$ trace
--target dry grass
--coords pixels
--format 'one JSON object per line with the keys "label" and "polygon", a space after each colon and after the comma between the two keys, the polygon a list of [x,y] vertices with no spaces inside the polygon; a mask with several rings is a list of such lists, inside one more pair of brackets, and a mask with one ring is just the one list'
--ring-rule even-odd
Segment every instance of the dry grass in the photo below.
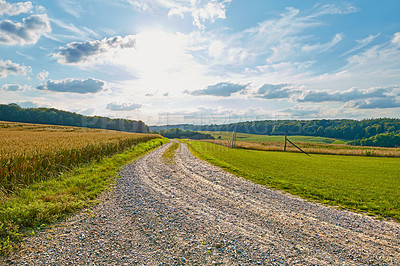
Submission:
{"label": "dry grass", "polygon": [[[328,144],[306,143],[298,143],[294,143],[307,153],[314,154],[321,154],[344,155],[364,156],[385,157],[400,157],[400,148],[367,147],[357,146],[355,147],[350,145],[340,144]],[[234,146],[238,148],[271,151],[283,151],[284,147],[284,142],[250,142],[236,141]],[[203,140],[203,141],[212,143],[224,146],[228,146],[229,141],[223,140]],[[301,152],[289,143],[288,142],[286,150],[290,152]]]}
{"label": "dry grass", "polygon": [[117,131],[60,126],[41,125],[9,122],[0,122],[0,195],[9,193],[34,182],[53,178],[75,166],[95,160],[97,161],[104,157],[120,152],[139,143],[161,137],[157,135],[121,132]]}

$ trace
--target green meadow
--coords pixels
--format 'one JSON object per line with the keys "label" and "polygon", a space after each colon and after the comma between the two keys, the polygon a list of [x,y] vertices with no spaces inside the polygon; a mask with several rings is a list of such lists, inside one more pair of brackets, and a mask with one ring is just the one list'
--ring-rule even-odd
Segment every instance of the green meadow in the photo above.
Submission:
{"label": "green meadow", "polygon": [[309,199],[351,210],[358,212],[362,212],[382,218],[393,218],[400,221],[400,179],[399,158],[364,157],[358,156],[328,155],[313,154],[310,157],[300,153],[250,150],[244,149],[232,149],[222,146],[205,142],[189,141],[190,148],[195,155],[212,163],[228,171],[251,180],[257,183],[288,192]]}
{"label": "green meadow", "polygon": [[[241,133],[237,133],[236,136],[237,140],[242,141],[270,142],[284,142],[284,136],[274,135],[261,135]],[[315,143],[338,144],[345,144],[346,142],[342,140],[324,137],[306,136],[288,136],[289,139],[294,142]],[[210,134],[216,138],[220,136],[222,140],[230,140],[232,136],[232,132],[222,131],[203,131],[201,132]]]}

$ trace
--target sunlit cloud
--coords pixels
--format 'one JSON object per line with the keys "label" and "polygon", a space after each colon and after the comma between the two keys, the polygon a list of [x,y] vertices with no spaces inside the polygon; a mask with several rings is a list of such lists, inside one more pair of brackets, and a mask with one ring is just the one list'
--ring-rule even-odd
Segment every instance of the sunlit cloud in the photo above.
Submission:
{"label": "sunlit cloud", "polygon": [[219,83],[214,85],[210,85],[205,88],[206,89],[195,90],[191,92],[187,91],[184,91],[187,93],[196,96],[204,95],[217,96],[227,97],[230,96],[235,93],[242,91],[246,89],[248,85],[236,84],[228,82],[221,82]]}
{"label": "sunlit cloud", "polygon": [[63,92],[83,94],[92,93],[97,93],[102,91],[106,88],[106,84],[104,81],[98,80],[91,78],[86,79],[75,79],[53,80],[49,80],[42,84],[37,87],[38,90],[52,91],[57,92]]}
{"label": "sunlit cloud", "polygon": [[356,40],[357,44],[356,46],[342,54],[341,56],[345,56],[361,49],[367,46],[377,38],[380,34],[380,33],[375,34],[377,35],[369,35],[369,36],[365,38],[360,40]]}
{"label": "sunlit cloud", "polygon": [[105,38],[101,40],[81,42],[74,42],[67,44],[67,47],[60,47],[59,52],[52,55],[59,58],[58,62],[64,64],[73,64],[97,62],[95,61],[101,56],[115,50],[135,47],[135,36],[129,35],[123,38],[119,36],[114,37],[110,38]]}
{"label": "sunlit cloud", "polygon": [[124,0],[129,3],[136,9],[140,11],[152,11],[156,9],[166,9],[169,17],[177,16],[183,18],[186,14],[190,15],[193,19],[193,24],[199,28],[204,28],[205,23],[208,22],[214,23],[216,19],[226,19],[226,5],[232,1],[230,0],[201,0],[197,1],[183,0]]}
{"label": "sunlit cloud", "polygon": [[39,38],[47,33],[51,32],[51,28],[49,20],[47,14],[40,14],[38,15],[32,15],[26,18],[24,18],[22,23],[17,22],[13,22],[9,20],[4,20],[0,21],[0,44],[11,45],[23,45],[34,44],[38,42]]}
{"label": "sunlit cloud", "polygon": [[9,75],[22,75],[24,76],[31,71],[31,68],[15,63],[10,60],[8,60],[4,61],[0,59],[0,78],[4,78],[8,76]]}
{"label": "sunlit cloud", "polygon": [[32,2],[28,1],[26,2],[8,3],[8,2],[4,0],[0,0],[0,16],[3,15],[15,16],[24,13],[30,13],[33,8]]}
{"label": "sunlit cloud", "polygon": [[108,109],[112,111],[130,111],[138,109],[142,107],[142,105],[141,104],[129,103],[119,103],[114,102],[107,104],[106,110],[107,109]]}
{"label": "sunlit cloud", "polygon": [[49,76],[49,72],[45,70],[42,71],[37,75],[37,79],[41,80],[39,81],[44,81]]}

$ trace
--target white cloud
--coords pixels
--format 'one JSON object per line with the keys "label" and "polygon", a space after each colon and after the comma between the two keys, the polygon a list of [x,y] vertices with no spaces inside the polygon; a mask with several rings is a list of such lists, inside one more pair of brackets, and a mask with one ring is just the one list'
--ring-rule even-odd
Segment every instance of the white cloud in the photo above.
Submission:
{"label": "white cloud", "polygon": [[336,72],[322,75],[309,80],[307,86],[310,86],[322,88],[331,88],[333,83],[338,87],[376,87],[389,86],[400,83],[400,46],[397,45],[396,40],[398,33],[395,33],[391,41],[381,44],[373,46],[347,58],[347,64]]}
{"label": "white cloud", "polygon": [[281,99],[288,98],[292,95],[299,92],[299,90],[294,88],[289,84],[264,84],[264,85],[260,87],[256,93],[255,92],[254,97],[258,98],[267,99]]}
{"label": "white cloud", "polygon": [[128,48],[135,48],[135,37],[132,35],[128,35],[123,38],[119,36],[114,37],[110,38],[105,38],[101,40],[90,41],[82,42],[74,42],[67,44],[67,47],[60,47],[59,52],[52,55],[59,58],[58,62],[64,64],[77,64],[91,62],[95,61],[98,57],[108,53],[113,50],[123,49]]}
{"label": "white cloud", "polygon": [[306,52],[318,53],[322,53],[328,51],[341,41],[343,37],[343,34],[336,34],[333,39],[329,42],[324,44],[317,43],[317,44],[310,45],[306,45],[302,47],[302,50]]}
{"label": "white cloud", "polygon": [[58,3],[63,10],[69,14],[77,18],[79,18],[84,11],[82,7],[81,6],[79,1],[71,0],[58,0]]}
{"label": "white cloud", "polygon": [[375,34],[377,35],[369,35],[369,36],[365,38],[360,40],[356,40],[357,44],[356,46],[344,53],[340,56],[345,56],[361,49],[367,46],[368,45],[377,38],[380,34],[380,33]]}
{"label": "white cloud", "polygon": [[29,13],[33,8],[32,2],[29,1],[25,2],[19,2],[11,4],[4,0],[0,0],[0,16],[5,14],[11,16],[19,15],[20,14],[25,13]]}
{"label": "white cloud", "polygon": [[18,84],[6,84],[1,87],[1,90],[8,91],[24,91],[25,88],[22,86]]}
{"label": "white cloud", "polygon": [[393,42],[391,43],[397,46],[400,46],[400,32],[396,32],[398,33],[395,33],[391,42]]}
{"label": "white cloud", "polygon": [[86,79],[75,79],[53,80],[49,80],[44,83],[39,85],[36,89],[42,90],[60,92],[64,92],[84,94],[91,93],[97,93],[103,91],[106,87],[106,83],[103,81],[91,78]]}
{"label": "white cloud", "polygon": [[345,107],[348,107],[362,109],[381,109],[396,108],[400,108],[400,101],[395,99],[395,97],[390,97],[386,98],[377,98],[364,100],[352,101],[345,105]]}
{"label": "white cloud", "polygon": [[23,18],[23,23],[16,23],[9,20],[4,20],[0,21],[0,44],[11,45],[20,45],[35,44],[43,34],[44,35],[47,33],[51,32],[51,28],[49,20],[47,14],[42,14],[38,15],[32,15],[26,18]]}
{"label": "white cloud", "polygon": [[39,105],[38,103],[31,101],[18,101],[20,102],[16,102],[20,107],[25,108],[36,108],[40,106],[45,107],[44,105]]}
{"label": "white cloud", "polygon": [[79,28],[75,26],[75,25],[71,23],[67,23],[60,19],[52,18],[49,20],[57,26],[65,30],[74,34],[75,35],[69,36],[57,34],[53,34],[47,37],[52,38],[53,38],[57,40],[60,36],[61,39],[69,38],[67,39],[81,39],[85,40],[92,36],[94,37],[98,37],[98,34],[94,31],[84,26],[83,26]]}
{"label": "white cloud", "polygon": [[199,28],[204,28],[204,24],[209,21],[213,23],[217,19],[226,19],[226,5],[232,1],[230,0],[164,0],[124,0],[129,3],[136,9],[140,11],[150,11],[160,9],[167,9],[169,17],[175,16],[184,17],[186,13],[190,15],[193,19],[193,24]]}
{"label": "white cloud", "polygon": [[129,103],[119,103],[114,102],[107,104],[107,105],[106,109],[108,109],[112,111],[130,111],[138,109],[142,107],[142,105],[141,104]]}
{"label": "white cloud", "polygon": [[48,77],[49,73],[48,71],[44,70],[42,71],[37,75],[37,79],[41,80],[42,81],[43,81]]}
{"label": "white cloud", "polygon": [[4,61],[0,59],[0,78],[4,78],[8,76],[9,74],[14,75],[26,75],[29,71],[30,73],[30,67],[22,66],[9,60]]}
{"label": "white cloud", "polygon": [[246,89],[248,85],[234,84],[235,83],[225,82],[220,82],[220,83],[213,85],[207,86],[207,88],[198,90],[195,90],[191,92],[187,91],[184,91],[187,93],[196,96],[204,95],[217,96],[228,97],[235,93],[242,91]]}
{"label": "white cloud", "polygon": [[288,108],[281,110],[277,112],[277,116],[281,119],[300,118],[318,118],[321,111],[319,108],[315,107],[296,106],[294,107]]}
{"label": "white cloud", "polygon": [[347,102],[353,100],[357,100],[373,98],[392,98],[391,94],[396,86],[380,88],[373,88],[366,90],[361,90],[354,88],[344,92],[340,91],[307,91],[300,94],[297,98],[297,102],[325,102],[330,101]]}

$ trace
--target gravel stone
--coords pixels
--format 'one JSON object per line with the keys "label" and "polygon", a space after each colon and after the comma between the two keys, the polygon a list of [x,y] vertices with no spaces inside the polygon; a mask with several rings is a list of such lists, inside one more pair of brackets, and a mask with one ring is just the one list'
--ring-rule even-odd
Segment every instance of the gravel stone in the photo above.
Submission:
{"label": "gravel stone", "polygon": [[114,188],[101,196],[101,203],[68,218],[26,239],[24,248],[6,257],[0,258],[0,264],[17,265],[294,265],[323,265],[327,264],[342,265],[400,265],[400,223],[376,220],[369,217],[307,201],[297,197],[261,186],[237,177],[192,156],[186,145],[182,143],[177,151],[172,166],[163,162],[162,155],[169,143],[143,157],[134,163],[124,166]]}

